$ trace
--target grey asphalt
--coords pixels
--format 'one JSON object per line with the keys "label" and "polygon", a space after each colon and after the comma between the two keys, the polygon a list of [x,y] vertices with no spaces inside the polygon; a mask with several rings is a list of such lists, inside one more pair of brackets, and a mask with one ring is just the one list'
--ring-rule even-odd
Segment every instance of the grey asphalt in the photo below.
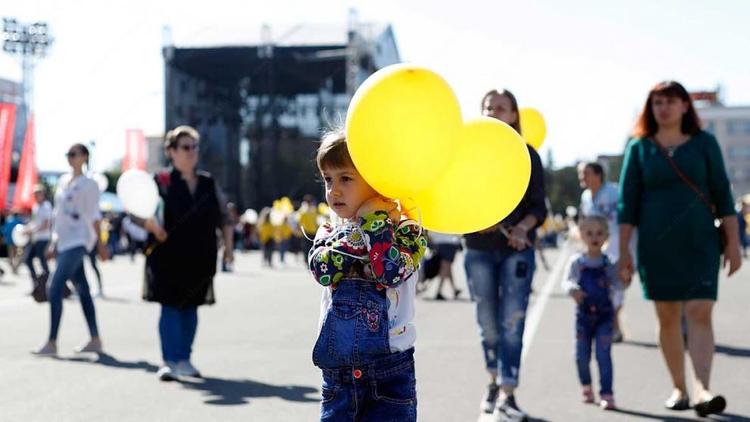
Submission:
{"label": "grey asphalt", "polygon": [[[259,253],[238,254],[234,274],[221,274],[216,278],[217,305],[201,308],[193,361],[206,377],[202,380],[166,383],[158,381],[155,374],[160,362],[157,328],[159,306],[143,302],[139,297],[143,261],[120,257],[102,265],[106,299],[96,299],[97,313],[106,355],[76,355],[71,351],[88,337],[78,301],[66,300],[59,340],[59,359],[32,357],[28,351],[44,342],[48,326],[48,306],[34,303],[27,294],[30,284],[25,268],[17,275],[7,274],[0,283],[0,421],[310,421],[318,419],[320,372],[311,364],[311,350],[316,336],[321,288],[312,281],[302,262],[287,256],[287,265],[273,269],[261,268]],[[661,407],[670,390],[668,375],[655,342],[655,319],[652,305],[641,298],[640,286],[634,285],[627,293],[626,314],[627,342],[614,346],[615,388],[619,412],[605,412],[591,405],[581,404],[573,357],[573,330],[574,304],[558,290],[563,261],[571,251],[569,247],[544,251],[551,269],[539,268],[534,279],[534,292],[528,315],[525,353],[517,402],[536,420],[567,421],[696,420],[694,412],[670,412]],[[453,270],[463,293],[459,300],[435,301],[428,298],[434,295],[434,285],[418,300],[416,357],[420,421],[490,421],[492,417],[480,414],[478,406],[487,384],[472,303],[468,299],[460,253]],[[727,414],[716,420],[750,421],[750,307],[750,266],[748,260],[738,276],[721,280],[720,297],[715,313],[717,349],[711,386],[728,398]]]}

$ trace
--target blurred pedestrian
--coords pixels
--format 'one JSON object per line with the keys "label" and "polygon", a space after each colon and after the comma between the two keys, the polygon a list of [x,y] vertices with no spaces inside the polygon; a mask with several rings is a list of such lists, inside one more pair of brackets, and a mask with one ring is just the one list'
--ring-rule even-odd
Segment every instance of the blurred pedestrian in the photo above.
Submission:
{"label": "blurred pedestrian", "polygon": [[[496,419],[518,421],[526,419],[526,414],[518,406],[514,393],[518,385],[526,314],[535,266],[535,252],[533,247],[536,237],[536,229],[546,218],[545,192],[541,159],[533,147],[527,145],[531,163],[531,174],[528,188],[519,205],[504,219],[491,228],[475,233],[465,235],[466,254],[464,259],[469,288],[475,303],[486,367],[490,380],[481,408],[485,413],[495,412]],[[481,102],[483,115],[503,121],[521,133],[519,109],[515,96],[508,90],[491,90],[484,95]]]}
{"label": "blurred pedestrian", "polygon": [[23,260],[23,254],[24,248],[15,244],[13,240],[12,234],[15,227],[24,223],[24,221],[21,215],[21,211],[16,208],[12,208],[2,227],[2,233],[5,240],[9,263],[13,274],[18,274],[18,268]]}
{"label": "blurred pedestrian", "polygon": [[434,300],[445,300],[445,297],[441,294],[443,283],[447,280],[451,286],[453,299],[457,298],[462,291],[456,287],[452,272],[452,267],[455,256],[460,248],[460,236],[430,231],[429,236],[430,244],[436,251],[440,258],[440,267],[438,275],[438,284]]}
{"label": "blurred pedestrian", "polygon": [[274,235],[274,227],[270,220],[271,207],[264,207],[259,214],[257,226],[260,246],[262,253],[262,266],[273,267],[273,253],[276,246],[276,243]]}
{"label": "blurred pedestrian", "polygon": [[[694,372],[695,410],[700,416],[722,412],[726,404],[725,398],[710,391],[709,382],[715,344],[712,322],[712,312],[717,297],[720,257],[722,253],[730,276],[741,266],[737,220],[730,186],[719,145],[714,136],[703,130],[689,94],[682,85],[672,80],[656,84],[650,91],[625,154],[622,171],[618,219],[620,226],[620,255],[619,268],[622,280],[629,281],[635,268],[628,246],[632,232],[638,226],[637,265],[645,298],[654,301],[659,324],[659,343],[673,383],[673,390],[665,404],[668,409],[683,410],[691,408],[685,379],[683,339],[681,333],[681,315],[684,310],[687,322],[687,346]],[[721,248],[720,235],[714,224],[715,217],[721,220],[721,228],[728,241]]]}
{"label": "blurred pedestrian", "polygon": [[[73,282],[79,298],[88,327],[91,338],[87,343],[76,349],[77,352],[101,352],[102,343],[98,332],[95,309],[83,265],[84,258],[97,244],[98,233],[100,232],[99,189],[96,182],[85,175],[83,167],[88,164],[89,154],[87,147],[82,144],[73,144],[66,154],[71,171],[61,177],[56,190],[52,225],[54,234],[47,250],[47,257],[56,256],[56,268],[51,277],[47,294],[50,306],[50,330],[47,342],[40,348],[31,353],[38,355],[56,355],[58,331],[62,314],[63,302],[63,291],[68,279]],[[99,242],[97,251],[103,260],[107,259],[107,249]]]}
{"label": "blurred pedestrian", "polygon": [[198,318],[197,308],[202,305],[215,303],[213,280],[216,271],[218,247],[217,231],[221,230],[223,237],[223,262],[233,262],[233,232],[227,216],[226,204],[222,201],[219,187],[210,174],[197,170],[200,137],[196,130],[188,126],[178,126],[167,133],[165,144],[166,155],[171,160],[172,168],[155,176],[163,206],[163,221],[153,217],[146,220],[145,228],[152,234],[149,239],[152,245],[146,261],[147,287],[145,299],[161,303],[161,314],[159,322],[159,333],[164,364],[157,373],[160,380],[168,381],[181,377],[201,377],[200,373],[191,363],[192,347],[197,328]]}
{"label": "blurred pedestrian", "polygon": [[[52,208],[52,204],[46,199],[45,186],[37,184],[33,190],[35,203],[32,208],[32,215],[31,220],[26,227],[26,232],[31,238],[29,249],[26,259],[26,264],[29,269],[32,283],[32,291],[37,281],[38,276],[46,286],[49,271],[48,264],[45,255],[51,236]],[[34,258],[39,259],[42,271],[40,275],[36,270],[34,264]]]}
{"label": "blurred pedestrian", "polygon": [[750,218],[750,204],[744,200],[741,200],[739,204],[738,209],[739,236],[742,253],[743,257],[747,258],[747,248],[750,243],[750,239],[748,233],[748,221]]}

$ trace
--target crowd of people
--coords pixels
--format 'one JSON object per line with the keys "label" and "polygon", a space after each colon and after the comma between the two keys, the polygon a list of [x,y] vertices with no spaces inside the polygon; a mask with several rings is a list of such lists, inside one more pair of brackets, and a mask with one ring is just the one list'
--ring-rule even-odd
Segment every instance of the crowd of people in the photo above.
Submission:
{"label": "crowd of people", "polygon": [[[197,169],[201,137],[194,128],[179,125],[167,134],[164,146],[171,167],[153,175],[162,203],[159,214],[149,218],[101,213],[98,186],[85,172],[89,154],[84,144],[74,144],[66,153],[71,171],[60,179],[51,204],[42,185],[35,189],[36,202],[23,229],[30,242],[24,249],[13,245],[13,229],[25,220],[16,211],[5,219],[2,232],[12,267],[25,260],[34,286],[45,286],[50,309],[49,334],[34,355],[55,356],[65,288],[70,280],[82,306],[90,337],[77,352],[99,352],[104,349],[83,264],[89,256],[102,294],[101,276],[95,263],[120,252],[123,232],[132,255],[139,250],[146,256],[143,299],[161,304],[158,327],[163,363],[157,375],[163,381],[202,376],[191,360],[200,306],[215,303],[214,280],[220,250],[222,271],[232,271],[235,248],[261,250],[263,266],[273,267],[275,251],[283,265],[289,252],[306,260],[313,277],[323,288],[318,336],[311,358],[322,374],[321,420],[417,420],[417,394],[414,360],[416,294],[421,279],[437,277],[434,300],[446,300],[444,283],[447,279],[454,299],[463,293],[453,281],[452,266],[460,250],[474,307],[488,385],[479,407],[501,421],[522,421],[528,418],[515,396],[519,388],[526,315],[540,248],[554,244],[566,225],[561,216],[551,216],[546,197],[542,163],[535,148],[527,145],[532,171],[525,195],[508,217],[481,231],[462,236],[428,231],[401,213],[399,203],[377,193],[360,174],[348,152],[346,134],[340,130],[325,135],[315,158],[324,184],[329,218],[323,218],[313,196],[306,196],[297,210],[280,203],[262,209],[252,219],[228,202],[212,175]],[[688,92],[677,82],[668,81],[651,88],[625,153],[619,184],[608,181],[604,168],[596,162],[581,163],[578,170],[582,193],[575,223],[581,248],[567,264],[562,288],[575,302],[575,360],[583,403],[596,403],[605,410],[616,409],[612,345],[627,335],[619,320],[626,290],[637,273],[645,298],[654,302],[660,348],[673,385],[664,405],[671,410],[693,409],[700,416],[724,412],[727,399],[710,389],[711,365],[715,346],[712,320],[722,263],[731,277],[739,268],[748,243],[746,227],[750,205],[742,201],[736,209],[717,139],[702,129]],[[504,122],[522,134],[518,100],[509,90],[491,90],[481,98],[481,114]],[[600,387],[595,395],[590,369],[592,343],[598,366]],[[694,392],[688,392],[684,365],[686,348],[691,358]],[[54,271],[46,262],[55,256]]]}

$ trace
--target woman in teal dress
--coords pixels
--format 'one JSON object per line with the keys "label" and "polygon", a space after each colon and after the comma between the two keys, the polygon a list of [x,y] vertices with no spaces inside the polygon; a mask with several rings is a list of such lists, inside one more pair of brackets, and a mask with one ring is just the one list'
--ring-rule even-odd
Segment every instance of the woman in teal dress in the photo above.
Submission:
{"label": "woman in teal dress", "polygon": [[[673,81],[659,83],[651,90],[626,151],[621,175],[618,219],[620,226],[620,275],[628,284],[634,270],[628,244],[634,227],[638,227],[639,235],[637,256],[638,270],[646,299],[654,301],[659,324],[659,343],[673,382],[674,391],[665,404],[668,409],[683,410],[690,408],[685,379],[684,348],[681,327],[681,317],[684,312],[687,321],[688,341],[687,347],[693,364],[696,412],[702,416],[723,411],[727,403],[722,396],[711,393],[709,383],[714,347],[712,311],[717,296],[720,255],[724,254],[724,266],[729,266],[728,274],[732,275],[741,265],[736,214],[733,208],[733,200],[719,145],[713,135],[703,131],[689,95],[683,86]],[[714,224],[714,215],[722,220],[728,243],[722,252],[718,231]],[[702,192],[703,199],[679,176],[666,157],[670,158],[686,178]]]}

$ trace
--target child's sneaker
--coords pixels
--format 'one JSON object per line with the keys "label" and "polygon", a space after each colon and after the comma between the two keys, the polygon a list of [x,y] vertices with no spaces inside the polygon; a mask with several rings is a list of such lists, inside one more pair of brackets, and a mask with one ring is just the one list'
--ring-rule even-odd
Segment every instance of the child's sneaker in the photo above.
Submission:
{"label": "child's sneaker", "polygon": [[505,397],[501,402],[498,402],[493,414],[495,421],[500,422],[528,422],[528,416],[518,406],[513,395]]}
{"label": "child's sneaker", "polygon": [[594,393],[591,386],[583,386],[582,389],[582,399],[583,403],[590,404],[594,403],[595,401]]}
{"label": "child's sneaker", "polygon": [[613,395],[609,394],[611,395],[602,395],[601,397],[600,404],[600,408],[604,410],[614,410],[617,408],[616,407]]}
{"label": "child's sneaker", "polygon": [[499,394],[500,388],[494,381],[487,386],[487,393],[480,406],[481,410],[485,413],[493,413],[497,399]]}

